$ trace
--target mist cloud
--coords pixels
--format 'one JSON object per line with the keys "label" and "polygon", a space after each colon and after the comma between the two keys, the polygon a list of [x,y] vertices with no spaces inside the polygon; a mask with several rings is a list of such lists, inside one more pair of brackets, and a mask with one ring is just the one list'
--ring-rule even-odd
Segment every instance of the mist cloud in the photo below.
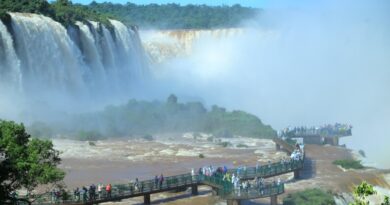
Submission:
{"label": "mist cloud", "polygon": [[284,1],[270,1],[264,13],[256,21],[244,22],[245,28],[243,34],[219,40],[214,38],[202,38],[197,41],[190,56],[174,59],[164,64],[163,68],[159,67],[156,73],[160,80],[166,82],[162,89],[163,93],[175,92],[183,96],[201,96],[207,103],[224,105],[232,109],[241,109],[255,113],[266,122],[278,129],[291,125],[317,125],[338,122],[354,124],[353,136],[345,140],[348,146],[366,151],[371,162],[375,161],[377,166],[390,167],[390,161],[385,158],[389,155],[390,132],[387,128],[390,123],[390,20],[390,2],[386,1],[297,1],[288,4]]}

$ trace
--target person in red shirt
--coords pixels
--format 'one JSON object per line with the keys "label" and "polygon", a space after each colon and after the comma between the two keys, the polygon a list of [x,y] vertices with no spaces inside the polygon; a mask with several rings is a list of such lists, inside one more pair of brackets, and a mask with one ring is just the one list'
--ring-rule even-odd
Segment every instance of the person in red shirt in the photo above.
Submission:
{"label": "person in red shirt", "polygon": [[106,189],[108,199],[109,198],[111,198],[111,188],[112,190],[111,184],[107,184]]}

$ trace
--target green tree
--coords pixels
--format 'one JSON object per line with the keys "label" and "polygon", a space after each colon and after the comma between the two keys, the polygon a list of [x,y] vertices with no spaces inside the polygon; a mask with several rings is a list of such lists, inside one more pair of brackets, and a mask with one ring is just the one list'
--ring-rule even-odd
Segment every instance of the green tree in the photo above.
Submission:
{"label": "green tree", "polygon": [[354,188],[354,202],[349,204],[352,205],[368,205],[369,203],[369,202],[366,197],[376,194],[376,192],[373,187],[373,186],[364,181],[358,186]]}
{"label": "green tree", "polygon": [[390,205],[390,201],[388,196],[385,196],[384,198],[384,202],[380,204],[383,205]]}
{"label": "green tree", "polygon": [[9,121],[0,120],[0,153],[4,154],[4,158],[0,163],[0,205],[13,200],[10,196],[10,193],[21,188],[25,188],[29,191],[33,190],[37,185],[42,184],[56,183],[64,178],[65,173],[56,166],[62,161],[59,157],[59,151],[55,150],[51,141],[32,138],[25,130],[24,125]]}

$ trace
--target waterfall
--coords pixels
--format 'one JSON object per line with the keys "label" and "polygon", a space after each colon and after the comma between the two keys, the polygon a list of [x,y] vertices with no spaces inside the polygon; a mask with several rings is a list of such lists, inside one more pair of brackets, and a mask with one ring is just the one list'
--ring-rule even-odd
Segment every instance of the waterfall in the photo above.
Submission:
{"label": "waterfall", "polygon": [[0,20],[0,88],[11,89],[20,92],[22,89],[22,76],[20,68],[20,61],[18,58],[14,49],[12,37],[8,32],[6,27]]}
{"label": "waterfall", "polygon": [[[61,24],[48,17],[36,14],[16,13],[10,13],[11,21],[6,24],[0,21],[0,91],[7,90],[9,94],[1,93],[1,98],[6,99],[10,102],[15,99],[32,104],[49,105],[53,108],[68,106],[72,110],[74,105],[88,107],[92,104],[103,104],[131,98],[130,89],[137,90],[135,82],[142,82],[147,69],[141,44],[137,32],[118,21],[110,20],[112,25],[109,27],[97,22],[77,22],[73,25],[66,28]],[[13,97],[15,93],[19,93],[17,97]],[[10,87],[15,91],[10,91]]]}
{"label": "waterfall", "polygon": [[[138,67],[143,66],[139,60],[136,60],[138,55],[137,54],[135,40],[136,40],[135,36],[136,36],[135,32],[127,27],[122,23],[118,21],[114,20],[110,20],[110,22],[114,27],[115,32],[116,36],[116,42],[117,56],[119,56],[120,60],[123,61],[124,65],[131,65],[131,67]],[[122,67],[119,71],[120,76],[131,76],[131,80],[137,80],[141,75],[140,70],[130,70],[129,67]]]}
{"label": "waterfall", "polygon": [[66,30],[60,23],[56,22],[49,18],[44,16],[33,14],[23,14],[11,13],[12,25],[14,32],[14,36],[16,43],[16,49],[21,61],[24,88],[27,92],[40,93],[44,92],[55,93],[71,93],[73,94],[82,92],[85,88],[85,84],[83,79],[87,73],[86,66],[83,65],[80,52],[72,41],[68,35]]}
{"label": "waterfall", "polygon": [[97,85],[102,85],[106,84],[106,75],[105,70],[103,66],[102,59],[101,55],[97,46],[97,43],[89,27],[86,25],[80,22],[76,22],[76,25],[79,27],[80,31],[80,41],[82,49],[84,56],[84,60],[87,65],[91,68],[90,73],[91,71],[91,78],[90,82],[94,82],[96,84],[91,86],[97,88]]}

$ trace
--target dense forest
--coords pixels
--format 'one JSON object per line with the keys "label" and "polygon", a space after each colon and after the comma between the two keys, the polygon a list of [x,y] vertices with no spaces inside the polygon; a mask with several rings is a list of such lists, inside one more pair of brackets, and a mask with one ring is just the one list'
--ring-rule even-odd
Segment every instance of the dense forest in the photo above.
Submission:
{"label": "dense forest", "polygon": [[50,3],[45,0],[0,0],[0,19],[7,21],[9,17],[6,12],[13,12],[34,13],[41,14],[50,17],[66,26],[70,24],[74,24],[76,21],[80,21],[84,22],[88,20],[98,21],[106,25],[110,26],[108,19],[114,17],[106,14],[102,14],[91,9],[84,5],[78,4],[74,4],[69,0],[57,0]]}
{"label": "dense forest", "polygon": [[178,4],[164,4],[160,5],[156,4],[138,5],[131,3],[124,4],[100,3],[92,2],[88,7],[92,9],[105,14],[112,15],[129,25],[137,25],[145,28],[168,29],[205,29],[216,28],[237,27],[243,20],[250,19],[259,14],[261,10],[253,8],[243,7],[238,4],[231,6],[218,6],[196,5],[190,5],[182,6]]}
{"label": "dense forest", "polygon": [[[145,101],[130,100],[127,104],[116,106],[108,106],[102,111],[79,115],[71,117],[70,124],[67,129],[69,133],[65,130],[60,131],[65,134],[78,137],[79,139],[88,140],[97,139],[103,136],[110,137],[135,136],[142,136],[163,133],[202,132],[212,134],[217,137],[225,137],[242,136],[260,138],[270,138],[276,136],[276,132],[268,125],[264,125],[260,119],[253,115],[242,111],[235,111],[229,112],[225,109],[214,105],[211,110],[207,110],[201,102],[195,102],[179,103],[176,96],[170,95],[166,102],[155,101],[151,102]],[[29,130],[33,136],[46,137],[58,132],[61,129],[53,130],[57,125],[46,125],[42,123],[36,123],[29,127]]]}
{"label": "dense forest", "polygon": [[55,0],[50,3],[45,0],[0,0],[0,18],[4,20],[8,18],[7,12],[21,12],[42,14],[50,17],[66,26],[72,24],[76,21],[82,21],[91,20],[101,22],[109,26],[109,18],[120,20],[128,26],[137,25],[143,28],[170,29],[201,29],[234,27],[239,25],[241,21],[252,18],[261,11],[258,9],[243,7],[239,5],[229,6],[219,6],[191,5],[181,6],[177,4],[170,4],[160,5],[156,4],[142,5],[138,5],[131,3],[124,4],[102,3],[93,2],[88,5],[76,4],[69,0]]}

